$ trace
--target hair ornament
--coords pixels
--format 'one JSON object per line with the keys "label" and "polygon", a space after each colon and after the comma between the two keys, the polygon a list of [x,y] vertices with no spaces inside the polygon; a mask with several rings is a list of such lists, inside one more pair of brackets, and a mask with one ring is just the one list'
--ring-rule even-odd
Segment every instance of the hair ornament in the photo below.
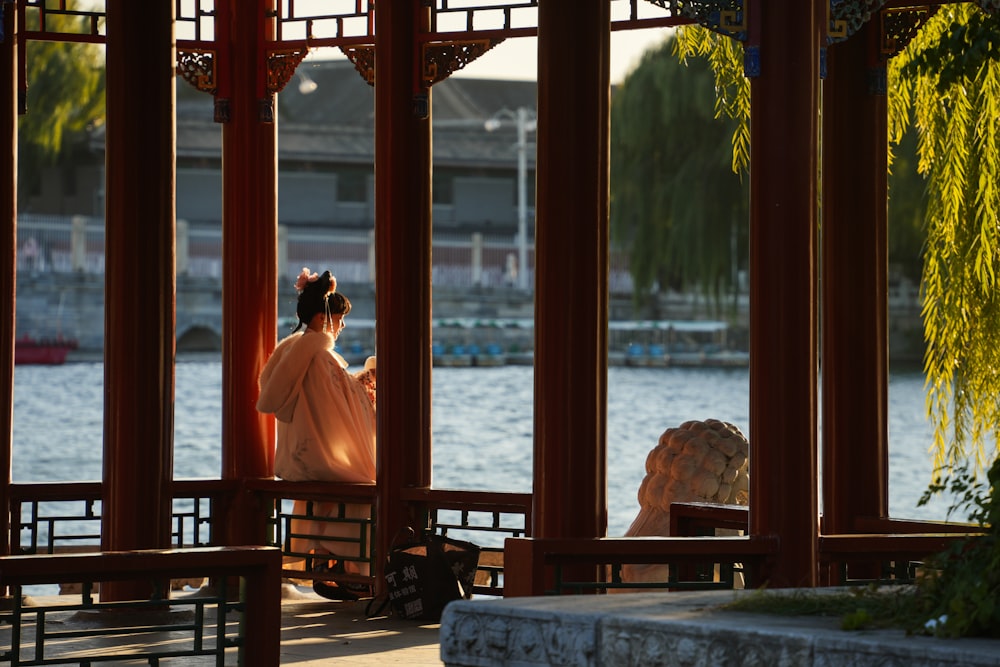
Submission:
{"label": "hair ornament", "polygon": [[308,267],[303,267],[298,277],[297,278],[294,286],[296,290],[301,292],[305,287],[307,283],[318,281],[319,275],[313,271],[312,273]]}

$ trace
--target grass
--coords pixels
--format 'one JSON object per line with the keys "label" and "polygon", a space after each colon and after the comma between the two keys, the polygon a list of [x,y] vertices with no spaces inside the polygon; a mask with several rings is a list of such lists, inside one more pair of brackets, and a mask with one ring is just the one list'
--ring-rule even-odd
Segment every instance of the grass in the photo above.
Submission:
{"label": "grass", "polygon": [[899,586],[885,587],[866,586],[848,589],[827,589],[779,591],[760,589],[749,593],[732,602],[722,606],[722,610],[789,616],[811,616],[840,617],[843,630],[882,629],[899,629],[911,633],[918,628],[922,628],[923,620],[918,613],[918,590],[911,586]]}

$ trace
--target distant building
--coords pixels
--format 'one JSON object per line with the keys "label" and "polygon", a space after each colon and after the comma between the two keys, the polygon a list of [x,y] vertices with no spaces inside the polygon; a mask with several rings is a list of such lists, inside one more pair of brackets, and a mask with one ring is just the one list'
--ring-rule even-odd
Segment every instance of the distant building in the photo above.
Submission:
{"label": "distant building", "polygon": [[[279,222],[289,228],[315,226],[371,230],[374,224],[374,91],[347,60],[306,61],[277,97],[279,168]],[[432,92],[433,148],[433,218],[436,233],[517,234],[518,222],[518,137],[514,113],[520,106],[535,111],[536,83],[529,81],[483,80],[451,77],[435,85]],[[213,98],[177,79],[177,217],[195,227],[221,224],[221,125],[213,121]],[[92,132],[90,159],[52,169],[43,180],[42,189],[23,204],[22,212],[35,214],[103,216],[103,173],[104,127]],[[529,135],[526,173],[528,237],[533,238],[534,208],[534,132]]]}

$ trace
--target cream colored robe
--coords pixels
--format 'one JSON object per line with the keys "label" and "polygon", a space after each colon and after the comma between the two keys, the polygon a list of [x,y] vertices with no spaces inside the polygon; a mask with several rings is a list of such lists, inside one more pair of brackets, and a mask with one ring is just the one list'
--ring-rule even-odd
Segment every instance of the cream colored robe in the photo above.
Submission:
{"label": "cream colored robe", "polygon": [[[374,407],[361,381],[346,370],[348,364],[334,349],[334,337],[326,333],[308,330],[290,335],[279,343],[261,373],[257,410],[274,414],[277,421],[277,440],[274,471],[279,478],[292,481],[330,481],[374,484],[376,467],[375,458],[376,427]],[[358,546],[336,541],[337,537],[359,537],[355,526],[295,521],[292,530],[334,539],[293,540],[292,549],[298,552],[329,552],[345,556],[358,556]],[[369,518],[371,506],[351,504],[345,507],[347,518]],[[335,516],[339,505],[334,503],[314,503],[314,515]],[[347,562],[347,571],[368,572],[366,567],[355,568],[356,563]],[[305,513],[305,503],[296,501],[295,514]]]}

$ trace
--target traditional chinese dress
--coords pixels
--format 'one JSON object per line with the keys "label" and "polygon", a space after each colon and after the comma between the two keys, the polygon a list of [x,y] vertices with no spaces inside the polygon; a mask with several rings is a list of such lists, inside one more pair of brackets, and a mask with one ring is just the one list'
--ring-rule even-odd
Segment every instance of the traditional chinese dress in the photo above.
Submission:
{"label": "traditional chinese dress", "polygon": [[[334,338],[331,334],[308,330],[288,336],[280,342],[261,373],[257,410],[274,414],[277,421],[277,439],[275,457],[275,472],[278,477],[292,481],[330,481],[356,483],[375,483],[375,452],[376,432],[373,373],[363,371],[357,375],[348,372],[346,361],[334,351]],[[307,533],[310,538],[292,540],[292,550],[299,553],[327,552],[344,556],[358,556],[358,545],[337,541],[337,537],[357,540],[359,533],[356,525],[296,520],[292,522],[292,533]],[[368,519],[371,515],[371,506],[362,504],[348,504],[345,508],[345,518]],[[313,514],[317,516],[337,516],[339,503],[313,503]],[[297,515],[305,514],[306,502],[297,500],[293,511]],[[367,568],[347,561],[348,571],[367,573]]]}

